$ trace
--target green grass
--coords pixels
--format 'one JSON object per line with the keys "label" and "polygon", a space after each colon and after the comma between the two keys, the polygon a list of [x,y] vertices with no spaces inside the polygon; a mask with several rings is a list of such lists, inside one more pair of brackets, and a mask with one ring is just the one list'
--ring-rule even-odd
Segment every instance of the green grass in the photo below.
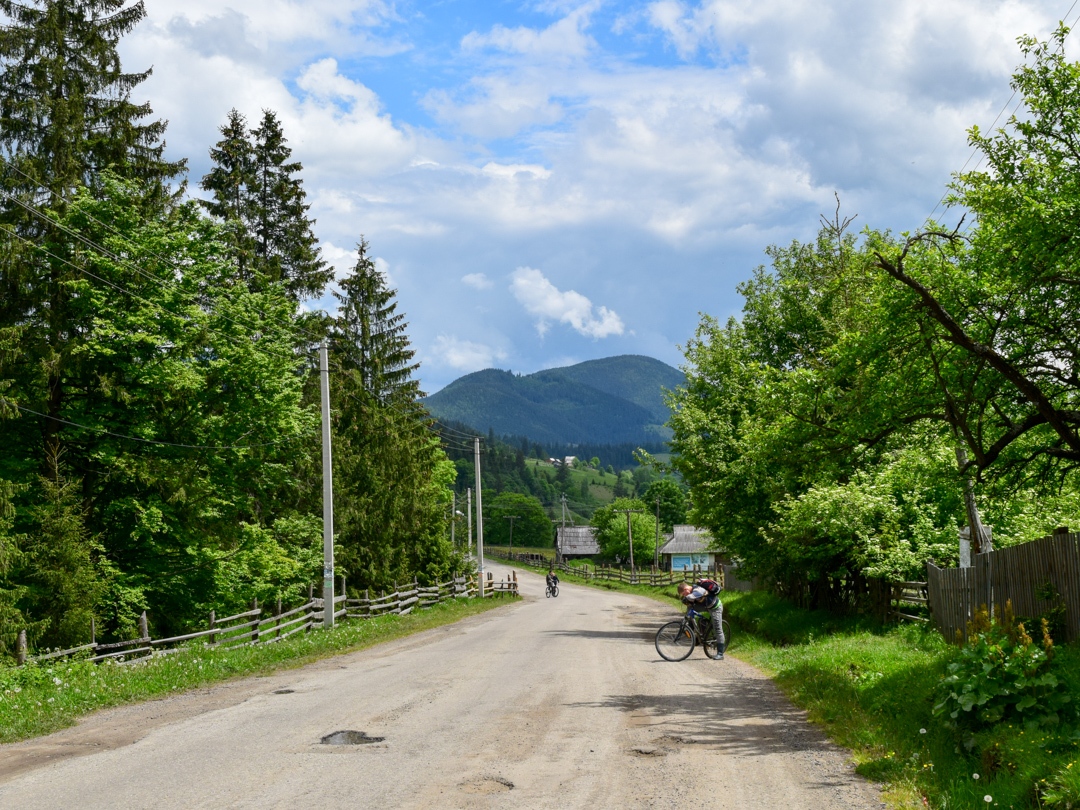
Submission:
{"label": "green grass", "polygon": [[0,742],[5,743],[41,735],[72,725],[79,717],[99,709],[160,697],[232,679],[297,667],[330,656],[358,650],[452,622],[506,604],[505,598],[452,600],[405,616],[391,615],[362,620],[343,621],[332,630],[316,629],[278,642],[230,650],[213,649],[194,644],[174,654],[122,665],[74,660],[0,668]]}
{"label": "green grass", "polygon": [[[838,617],[827,612],[802,610],[766,592],[729,592],[724,594],[725,616],[733,628],[730,653],[766,671],[797,706],[835,742],[851,750],[858,773],[881,783],[892,808],[935,808],[939,810],[974,810],[978,808],[1080,808],[1080,730],[1074,722],[1042,731],[1001,724],[978,735],[971,750],[932,713],[934,689],[955,652],[931,626],[908,624],[880,627],[865,619]],[[1080,644],[1058,647],[1054,672],[1068,683],[1075,705],[1080,705]],[[679,604],[673,589],[588,580],[559,573],[565,581],[650,597],[674,606]]]}

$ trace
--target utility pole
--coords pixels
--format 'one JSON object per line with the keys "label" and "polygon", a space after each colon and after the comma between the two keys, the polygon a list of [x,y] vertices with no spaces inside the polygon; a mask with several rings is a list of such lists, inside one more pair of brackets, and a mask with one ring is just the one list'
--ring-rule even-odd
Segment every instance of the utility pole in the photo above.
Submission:
{"label": "utility pole", "polygon": [[471,488],[467,488],[467,549],[469,554],[472,555],[472,492]]}
{"label": "utility pole", "polygon": [[514,515],[509,515],[507,516],[502,516],[506,519],[510,520],[509,550],[512,559],[512,540],[514,520],[519,519],[520,516]]}
{"label": "utility pole", "polygon": [[323,499],[323,534],[324,562],[323,575],[324,627],[328,629],[334,627],[334,574],[333,499],[329,378],[327,342],[323,340],[320,349],[320,370],[322,425]]}
{"label": "utility pole", "polygon": [[483,527],[480,458],[480,437],[474,437],[474,446],[475,475],[476,493],[477,539],[478,578],[479,580],[478,593],[483,598],[485,589],[484,577],[485,573],[484,568]]}
{"label": "utility pole", "polygon": [[654,570],[659,568],[658,562],[660,531],[660,506],[661,500],[659,496],[656,497],[656,536],[654,550]]}
{"label": "utility pole", "polygon": [[456,521],[458,513],[456,509],[456,491],[452,491],[451,523],[451,546],[456,549],[456,539],[455,535]]}
{"label": "utility pole", "polygon": [[631,571],[633,571],[634,567],[633,545],[631,523],[631,519],[630,515],[634,513],[642,513],[645,511],[641,509],[625,509],[621,510],[613,510],[616,512],[620,512],[626,514],[627,519],[628,537],[630,556],[630,563]]}

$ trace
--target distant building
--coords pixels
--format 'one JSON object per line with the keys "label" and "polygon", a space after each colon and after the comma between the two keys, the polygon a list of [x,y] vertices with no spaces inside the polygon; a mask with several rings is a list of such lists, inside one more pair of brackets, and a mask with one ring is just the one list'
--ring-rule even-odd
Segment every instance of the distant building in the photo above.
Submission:
{"label": "distant building", "polygon": [[665,567],[672,571],[691,570],[696,566],[706,568],[715,564],[717,553],[709,549],[713,539],[706,530],[688,525],[676,525],[670,538],[661,548],[659,553],[663,559]]}
{"label": "distant building", "polygon": [[556,532],[556,550],[559,560],[566,560],[571,558],[598,555],[600,551],[593,527],[559,527]]}

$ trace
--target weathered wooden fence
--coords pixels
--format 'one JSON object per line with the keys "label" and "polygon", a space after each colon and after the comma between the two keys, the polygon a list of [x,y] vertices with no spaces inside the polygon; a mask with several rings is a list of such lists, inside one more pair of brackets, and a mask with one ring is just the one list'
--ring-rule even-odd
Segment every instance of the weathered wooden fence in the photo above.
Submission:
{"label": "weathered wooden fence", "polygon": [[[229,649],[254,644],[274,642],[321,625],[324,618],[324,599],[313,597],[314,588],[309,588],[308,602],[283,612],[280,599],[270,615],[264,616],[266,608],[254,601],[250,610],[220,619],[211,611],[206,629],[167,638],[151,639],[146,612],[139,617],[139,638],[104,644],[96,642],[93,623],[91,627],[91,642],[77,647],[30,656],[27,647],[25,631],[19,633],[16,651],[17,663],[40,662],[88,653],[88,661],[114,660],[118,663],[126,663],[148,657],[165,655],[178,651],[185,644],[198,640],[209,647]],[[391,614],[406,615],[418,607],[427,607],[443,601],[477,596],[475,577],[455,576],[449,581],[426,587],[413,583],[373,598],[366,590],[363,598],[348,598],[344,595],[333,598],[335,619],[362,619]],[[486,597],[518,593],[516,573],[512,571],[505,581],[493,580],[489,571],[484,593]]]}
{"label": "weathered wooden fence", "polygon": [[968,625],[977,610],[984,606],[994,615],[1001,615],[1007,602],[1011,601],[1014,614],[1019,617],[1036,618],[1057,610],[1063,610],[1065,641],[1080,639],[1080,534],[1071,533],[1063,526],[1052,535],[1035,541],[974,556],[971,567],[942,569],[928,563],[927,588],[932,617],[947,640],[966,639]]}
{"label": "weathered wooden fence", "polygon": [[656,586],[667,586],[694,579],[711,578],[723,585],[726,567],[721,565],[705,566],[696,566],[686,570],[665,571],[649,567],[633,568],[600,564],[556,562],[553,557],[532,553],[518,553],[510,554],[499,549],[490,549],[484,553],[494,557],[540,567],[546,567],[588,579],[622,582],[628,584]]}

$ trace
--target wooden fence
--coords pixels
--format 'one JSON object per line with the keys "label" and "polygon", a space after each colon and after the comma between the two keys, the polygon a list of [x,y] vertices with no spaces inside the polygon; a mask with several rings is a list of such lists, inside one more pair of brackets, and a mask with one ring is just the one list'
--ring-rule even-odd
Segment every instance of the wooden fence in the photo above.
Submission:
{"label": "wooden fence", "polygon": [[[211,611],[206,629],[168,638],[152,639],[149,633],[147,615],[144,611],[139,620],[139,637],[131,640],[102,644],[96,642],[92,623],[90,643],[69,649],[53,651],[34,656],[28,655],[25,631],[20,631],[16,649],[16,661],[21,666],[28,662],[41,662],[89,653],[87,660],[97,662],[108,660],[123,663],[177,652],[187,643],[199,640],[208,647],[230,649],[254,644],[275,642],[322,625],[324,617],[324,599],[313,597],[313,586],[305,604],[285,611],[279,599],[271,615],[264,617],[265,608],[253,602],[250,610],[220,619]],[[477,596],[475,577],[454,576],[451,580],[428,587],[420,586],[415,582],[403,589],[396,586],[394,592],[372,598],[367,590],[363,598],[348,598],[344,595],[333,598],[335,619],[362,619],[391,614],[406,615],[418,607],[427,607],[447,600]],[[518,593],[516,571],[501,581],[493,580],[490,571],[484,591],[486,597]]]}
{"label": "wooden fence", "polygon": [[934,621],[947,640],[967,639],[967,624],[972,620],[975,611],[984,606],[994,615],[1002,615],[1006,602],[1011,601],[1014,614],[1018,617],[1033,619],[1057,611],[1063,613],[1065,641],[1080,639],[1080,534],[1069,533],[1068,527],[1061,527],[1052,535],[1035,541],[974,556],[971,568],[940,569],[928,563],[928,597]]}
{"label": "wooden fence", "polygon": [[493,557],[540,567],[544,567],[575,575],[587,579],[622,582],[628,584],[655,586],[668,586],[695,579],[708,578],[714,579],[723,586],[726,567],[721,565],[705,566],[695,566],[689,570],[664,571],[650,567],[633,569],[621,566],[598,564],[556,562],[553,557],[532,553],[516,553],[510,554],[499,549],[491,549],[484,552]]}

